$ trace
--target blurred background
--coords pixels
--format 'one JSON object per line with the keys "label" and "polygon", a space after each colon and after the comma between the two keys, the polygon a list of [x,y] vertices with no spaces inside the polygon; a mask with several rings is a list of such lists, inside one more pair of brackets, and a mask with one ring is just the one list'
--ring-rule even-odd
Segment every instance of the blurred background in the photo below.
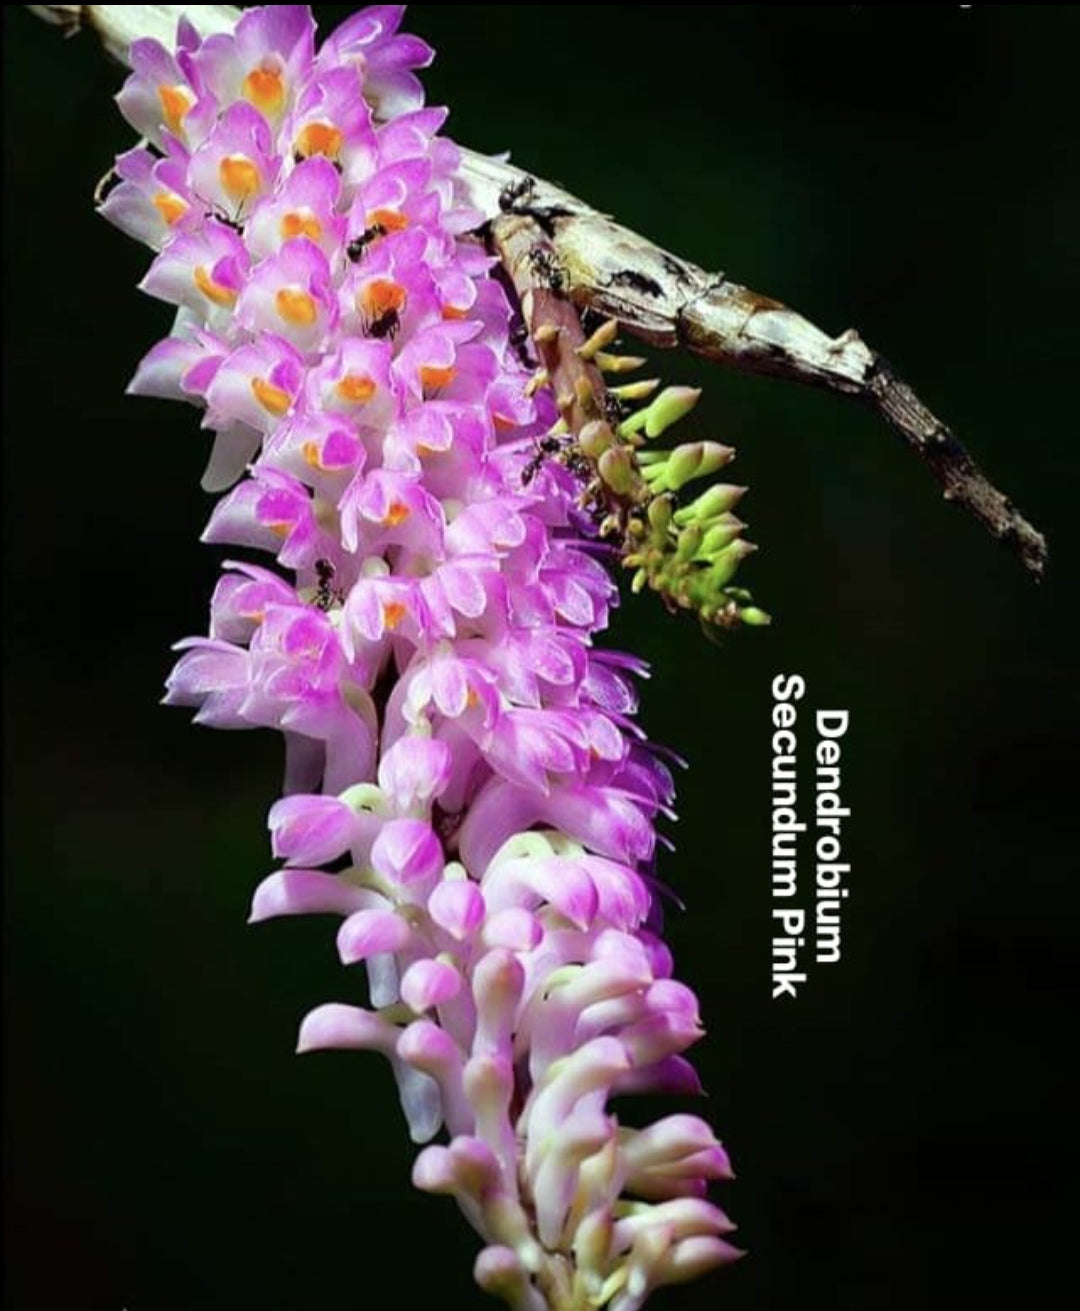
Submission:
{"label": "blurred background", "polygon": [[[701,994],[708,1035],[694,1052],[710,1097],[703,1108],[730,1149],[739,1179],[718,1191],[750,1255],[735,1268],[655,1299],[657,1309],[829,1307],[848,1311],[986,1304],[1065,1306],[1057,1283],[1072,1266],[1069,1194],[1077,1165],[1063,1073],[1074,1030],[1076,461],[1077,8],[1045,7],[456,5],[414,5],[406,22],[439,50],[426,84],[455,138],[555,180],[673,251],[791,304],[833,333],[853,325],[894,364],[1051,540],[1051,570],[1043,587],[940,496],[929,475],[876,418],[850,401],[667,356],[665,377],[708,386],[685,432],[735,444],[757,554],[740,575],[777,622],[714,647],[647,597],[627,601],[611,639],[653,662],[641,717],[651,735],[686,754],[675,853],[660,868],[689,906],[667,919],[679,974]],[[452,1204],[411,1190],[412,1157],[385,1062],[371,1055],[292,1056],[298,1018],[318,1001],[359,999],[361,986],[336,964],[329,920],[245,925],[251,890],[271,866],[264,814],[280,790],[281,748],[273,735],[204,733],[158,703],[173,640],[202,631],[221,552],[197,543],[211,504],[197,487],[207,448],[192,410],[122,395],[137,360],[170,325],[169,309],[135,292],[149,255],[92,214],[91,191],[132,135],[109,101],[122,77],[86,35],[67,42],[22,10],[4,16],[5,516],[5,1154],[8,1306],[14,1311],[293,1311],[387,1305],[481,1307],[470,1276],[474,1239]],[[769,792],[771,681],[781,671],[806,678],[801,748],[809,761],[813,706],[849,708],[843,779],[850,874],[841,963],[816,967],[795,1003],[770,1001]],[[325,28],[350,9],[315,6]]]}

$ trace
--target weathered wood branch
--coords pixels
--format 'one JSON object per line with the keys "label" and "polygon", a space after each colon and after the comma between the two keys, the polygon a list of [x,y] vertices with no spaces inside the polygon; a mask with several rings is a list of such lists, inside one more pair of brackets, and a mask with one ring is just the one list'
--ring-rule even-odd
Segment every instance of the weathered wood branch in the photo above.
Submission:
{"label": "weathered wood branch", "polygon": [[[1046,540],[987,478],[950,430],[852,329],[833,338],[787,306],[729,280],[723,273],[710,273],[661,249],[565,191],[500,160],[463,149],[461,180],[463,199],[491,220],[507,211],[527,215],[539,223],[558,256],[573,304],[617,319],[624,330],[656,346],[685,349],[744,371],[786,378],[857,397],[879,413],[928,467],[943,487],[945,499],[963,507],[1015,553],[1036,578],[1044,572],[1047,554]],[[241,12],[232,6],[124,6],[28,6],[33,12],[71,32],[85,26],[96,32],[109,52],[125,63],[129,44],[138,36],[153,36],[167,44],[174,41],[177,17],[184,12],[202,32],[228,30]]]}

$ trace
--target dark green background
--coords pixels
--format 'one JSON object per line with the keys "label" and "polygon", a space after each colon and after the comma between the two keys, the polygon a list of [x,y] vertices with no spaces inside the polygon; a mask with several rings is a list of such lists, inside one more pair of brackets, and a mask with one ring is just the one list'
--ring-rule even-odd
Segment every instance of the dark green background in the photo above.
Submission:
{"label": "dark green background", "polygon": [[[697,1050],[712,1117],[740,1174],[721,1194],[751,1255],[736,1268],[654,1301],[658,1309],[1064,1307],[1074,1238],[1075,1128],[1061,1073],[1075,1041],[1075,696],[1071,633],[1076,592],[1077,8],[413,6],[409,26],[440,50],[426,83],[460,141],[513,156],[680,253],[795,305],[832,332],[856,324],[958,431],[1051,540],[1052,570],[1043,588],[955,510],[880,423],[849,401],[666,358],[667,376],[708,382],[691,430],[736,444],[757,555],[743,575],[779,622],[716,649],[646,598],[626,606],[615,637],[654,662],[642,717],[652,735],[686,752],[676,854],[661,866],[690,907],[668,921],[681,975],[700,991],[709,1032]],[[205,734],[157,703],[173,639],[202,631],[219,553],[196,542],[210,506],[196,486],[207,449],[193,410],[122,396],[138,357],[168,328],[169,311],[133,289],[149,256],[91,214],[93,185],[132,136],[108,101],[120,78],[85,37],[68,42],[19,11],[5,29],[6,1102],[7,1304],[15,1311],[322,1311],[323,1307],[482,1306],[470,1279],[474,1239],[450,1202],[413,1193],[408,1145],[385,1064],[373,1055],[292,1056],[297,1019],[312,1004],[361,992],[335,962],[330,921],[244,926],[251,890],[271,865],[263,816],[280,787],[281,746],[270,734]],[[817,969],[796,1004],[769,1001],[769,684],[778,671],[802,673],[813,705],[850,708],[844,779],[853,870],[841,964]],[[345,6],[315,7],[331,23]]]}

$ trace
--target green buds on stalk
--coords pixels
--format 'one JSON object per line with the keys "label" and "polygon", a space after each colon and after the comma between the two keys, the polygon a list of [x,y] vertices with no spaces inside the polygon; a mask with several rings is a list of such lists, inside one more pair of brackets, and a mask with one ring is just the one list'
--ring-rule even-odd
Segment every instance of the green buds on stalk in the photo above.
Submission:
{"label": "green buds on stalk", "polygon": [[[694,479],[710,477],[727,466],[736,455],[732,448],[712,440],[698,440],[662,450],[645,446],[692,410],[701,394],[698,388],[670,386],[653,395],[659,381],[648,379],[607,388],[607,395],[619,404],[640,403],[640,407],[619,422],[593,395],[577,398],[590,417],[577,431],[576,452],[591,464],[596,474],[586,494],[599,509],[600,536],[620,539],[623,564],[634,571],[631,586],[635,593],[648,588],[658,593],[670,610],[688,609],[697,613],[707,630],[769,624],[769,614],[752,604],[750,592],[731,584],[741,562],[757,548],[741,537],[746,526],[733,512],[747,489],[722,482],[708,487],[684,505],[678,495]],[[608,320],[575,350],[579,358],[610,374],[622,375],[646,362],[642,359],[608,353],[618,325]]]}

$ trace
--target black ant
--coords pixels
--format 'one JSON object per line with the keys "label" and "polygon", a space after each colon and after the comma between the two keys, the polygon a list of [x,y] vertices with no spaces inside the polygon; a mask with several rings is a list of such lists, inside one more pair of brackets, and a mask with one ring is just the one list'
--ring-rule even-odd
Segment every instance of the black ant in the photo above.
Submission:
{"label": "black ant", "polygon": [[602,402],[607,422],[613,427],[618,427],[627,416],[630,408],[606,390],[602,394]]}
{"label": "black ant", "polygon": [[529,332],[524,322],[519,319],[510,327],[510,342],[522,364],[528,368],[534,368],[535,362],[530,355],[529,346]]}
{"label": "black ant", "polygon": [[230,216],[223,208],[206,200],[197,193],[193,193],[197,199],[206,207],[206,216],[214,218],[218,222],[240,235],[244,234],[244,224],[240,218],[244,205],[244,200],[240,201],[234,216]]}
{"label": "black ant", "polygon": [[573,212],[559,204],[536,205],[537,182],[532,176],[522,176],[507,183],[499,193],[498,205],[501,212],[531,217],[549,239],[556,236],[556,219],[570,216]]}
{"label": "black ant", "polygon": [[523,486],[528,486],[536,476],[540,469],[545,458],[560,451],[562,444],[558,438],[551,436],[545,436],[538,441],[536,451],[522,471],[521,482]]}
{"label": "black ant", "polygon": [[330,610],[335,603],[339,603],[344,599],[341,590],[334,587],[335,568],[331,561],[325,558],[315,560],[315,569],[317,580],[314,603],[319,609],[325,612]]}
{"label": "black ant", "polygon": [[219,222],[231,229],[241,236],[244,232],[244,225],[238,218],[231,218],[222,212],[215,211],[213,215]]}
{"label": "black ant", "polygon": [[536,189],[536,182],[534,178],[527,175],[509,182],[501,190],[498,199],[499,210],[504,213],[514,212],[524,203],[528,203]]}
{"label": "black ant", "polygon": [[566,467],[580,480],[585,480],[592,477],[594,472],[594,467],[589,458],[575,445],[563,454],[562,459]]}
{"label": "black ant", "polygon": [[363,231],[360,235],[349,242],[346,248],[346,253],[351,262],[357,263],[361,260],[365,251],[366,247],[382,236],[386,235],[387,229],[382,223],[374,223]]}
{"label": "black ant", "polygon": [[553,253],[546,246],[536,245],[531,248],[528,255],[529,264],[534,276],[543,281],[556,296],[564,296],[566,289],[564,273]]}
{"label": "black ant", "polygon": [[[298,166],[304,163],[309,158],[314,156],[298,151],[294,151],[293,156],[293,163]],[[329,161],[339,175],[344,174],[344,168],[341,162],[320,152],[315,152],[320,154]]]}
{"label": "black ant", "polygon": [[400,317],[397,308],[388,308],[375,316],[370,323],[365,325],[366,336],[378,339],[394,340],[399,332],[401,327]]}

